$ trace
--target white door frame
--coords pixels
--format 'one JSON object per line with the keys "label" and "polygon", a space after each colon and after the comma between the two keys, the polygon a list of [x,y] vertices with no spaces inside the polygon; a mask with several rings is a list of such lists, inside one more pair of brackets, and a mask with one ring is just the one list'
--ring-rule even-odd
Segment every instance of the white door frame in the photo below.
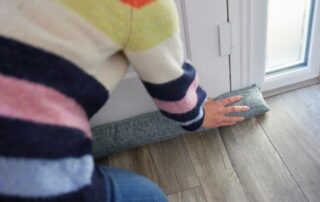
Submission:
{"label": "white door frame", "polygon": [[271,76],[265,74],[266,35],[267,31],[267,13],[268,0],[229,0],[229,17],[233,30],[233,38],[232,36],[233,49],[231,57],[231,68],[232,88],[233,90],[247,86],[254,83],[262,87],[262,91],[266,91],[289,85],[314,78],[319,76],[320,70],[320,11],[319,0],[315,1],[314,21],[312,27],[312,32],[310,48],[308,66],[304,68],[293,70],[288,73],[279,74]]}

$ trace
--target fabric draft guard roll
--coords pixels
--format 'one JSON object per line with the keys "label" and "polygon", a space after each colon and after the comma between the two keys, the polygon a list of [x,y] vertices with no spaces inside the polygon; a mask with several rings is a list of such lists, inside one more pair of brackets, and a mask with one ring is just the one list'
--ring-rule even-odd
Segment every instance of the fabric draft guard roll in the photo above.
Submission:
{"label": "fabric draft guard roll", "polygon": [[232,96],[238,95],[242,95],[244,97],[239,101],[232,104],[230,105],[234,106],[238,106],[245,105],[250,107],[250,110],[246,112],[241,112],[231,113],[227,115],[234,116],[242,116],[246,118],[249,118],[257,116],[261,114],[263,114],[269,111],[270,109],[265,101],[261,92],[258,86],[256,85],[252,85],[252,86],[245,88],[226,93],[221,95],[216,98],[215,99],[215,100],[219,100]]}
{"label": "fabric draft guard roll", "polygon": [[[156,111],[131,118],[121,121],[101,125],[93,128],[93,134],[94,138],[93,143],[93,149],[94,157],[97,159],[101,158],[109,154],[119,152],[143,145],[157,142],[173,138],[184,134],[189,133],[181,128],[179,125],[165,117],[158,111]],[[223,94],[214,99],[218,100],[235,95],[242,95],[244,99],[231,105],[246,105],[250,107],[249,112],[233,113],[227,115],[243,116],[248,118],[263,114],[270,110],[262,95],[261,91],[257,85],[252,85],[252,86]],[[203,131],[208,129],[200,129],[197,131]]]}

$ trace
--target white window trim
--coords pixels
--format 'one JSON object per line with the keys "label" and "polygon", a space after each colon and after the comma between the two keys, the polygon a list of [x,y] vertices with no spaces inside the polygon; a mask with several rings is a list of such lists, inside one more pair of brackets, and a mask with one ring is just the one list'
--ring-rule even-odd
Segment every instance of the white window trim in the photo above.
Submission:
{"label": "white window trim", "polygon": [[315,5],[313,27],[311,39],[308,66],[306,68],[296,69],[286,73],[282,73],[274,75],[265,75],[266,36],[267,30],[267,12],[268,0],[262,0],[258,1],[254,0],[229,0],[229,17],[232,24],[232,37],[233,49],[231,57],[231,67],[232,88],[233,90],[247,86],[255,83],[261,87],[263,91],[267,91],[318,77],[320,73],[320,11],[319,0],[316,0]]}

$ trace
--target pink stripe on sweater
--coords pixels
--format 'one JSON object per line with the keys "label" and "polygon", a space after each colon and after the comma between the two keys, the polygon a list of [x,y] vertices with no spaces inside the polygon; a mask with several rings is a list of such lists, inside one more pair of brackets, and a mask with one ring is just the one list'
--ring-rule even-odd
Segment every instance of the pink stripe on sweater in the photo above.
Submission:
{"label": "pink stripe on sweater", "polygon": [[185,96],[180,100],[178,101],[165,101],[154,98],[154,101],[159,108],[160,109],[167,112],[175,114],[180,114],[185,113],[191,110],[196,106],[198,99],[196,91],[199,85],[199,80],[197,75],[194,80],[189,87],[187,91]]}
{"label": "pink stripe on sweater", "polygon": [[35,83],[24,80],[6,76],[0,74],[0,116],[21,119],[34,122],[76,128],[82,130],[88,138],[92,137],[87,117],[82,107],[75,102],[72,98],[68,97],[53,89],[40,84]]}

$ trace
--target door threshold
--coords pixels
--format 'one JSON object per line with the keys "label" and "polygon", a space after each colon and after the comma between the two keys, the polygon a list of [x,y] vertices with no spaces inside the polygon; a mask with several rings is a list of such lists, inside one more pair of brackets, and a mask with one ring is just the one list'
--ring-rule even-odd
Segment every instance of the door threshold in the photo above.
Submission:
{"label": "door threshold", "polygon": [[320,77],[318,77],[316,78],[304,81],[290,85],[289,85],[282,87],[267,91],[263,92],[264,99],[265,98],[266,98],[277,95],[291,91],[306,87],[313,85],[318,84],[320,83]]}

